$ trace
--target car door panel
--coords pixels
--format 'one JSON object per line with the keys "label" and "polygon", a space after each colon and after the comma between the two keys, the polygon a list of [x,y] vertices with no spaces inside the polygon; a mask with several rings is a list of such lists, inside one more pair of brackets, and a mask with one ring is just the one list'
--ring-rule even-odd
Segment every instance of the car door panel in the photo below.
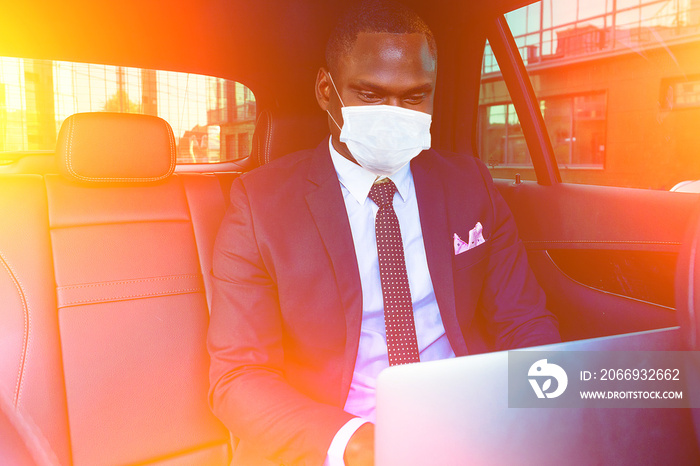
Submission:
{"label": "car door panel", "polygon": [[549,308],[558,316],[563,340],[573,340],[668,327],[677,325],[673,299],[673,277],[677,255],[691,215],[699,199],[698,195],[620,188],[564,184],[544,186],[528,182],[518,184],[498,179],[495,183],[512,210],[534,272],[547,295]]}

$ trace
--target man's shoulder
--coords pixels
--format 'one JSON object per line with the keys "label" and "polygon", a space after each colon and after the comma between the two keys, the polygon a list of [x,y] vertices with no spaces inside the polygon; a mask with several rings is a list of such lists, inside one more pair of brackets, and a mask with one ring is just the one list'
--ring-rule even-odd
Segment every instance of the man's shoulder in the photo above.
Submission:
{"label": "man's shoulder", "polygon": [[320,148],[314,149],[306,149],[284,155],[239,177],[241,183],[249,193],[262,190],[267,196],[286,191],[307,178],[309,173],[309,168],[313,158],[321,155],[318,152]]}
{"label": "man's shoulder", "polygon": [[294,152],[277,158],[266,164],[256,168],[240,176],[248,183],[256,183],[271,177],[285,177],[304,171],[308,166],[310,160],[316,153],[316,149],[306,149]]}
{"label": "man's shoulder", "polygon": [[460,153],[439,149],[430,149],[424,153],[425,156],[422,162],[431,169],[438,169],[446,179],[451,179],[454,177],[479,179],[487,182],[491,180],[491,176],[485,164],[479,158],[474,156],[470,153]]}

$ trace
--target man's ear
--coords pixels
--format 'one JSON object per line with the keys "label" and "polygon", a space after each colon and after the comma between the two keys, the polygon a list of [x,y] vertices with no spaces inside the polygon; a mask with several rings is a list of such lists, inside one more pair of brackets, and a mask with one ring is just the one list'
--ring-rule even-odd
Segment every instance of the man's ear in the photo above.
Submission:
{"label": "man's ear", "polygon": [[328,71],[323,67],[318,70],[315,86],[315,92],[318,104],[323,111],[327,111],[329,107],[330,98],[332,85],[328,76]]}

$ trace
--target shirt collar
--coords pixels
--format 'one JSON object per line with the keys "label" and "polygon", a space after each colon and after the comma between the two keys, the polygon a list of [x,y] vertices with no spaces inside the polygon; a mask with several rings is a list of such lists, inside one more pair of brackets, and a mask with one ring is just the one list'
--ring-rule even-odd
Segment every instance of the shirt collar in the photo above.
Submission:
{"label": "shirt collar", "polygon": [[[378,176],[346,158],[337,152],[333,146],[331,138],[329,138],[329,147],[331,158],[337,174],[338,178],[341,183],[357,201],[360,205],[364,204],[375,181],[387,177],[385,176]],[[408,199],[412,182],[412,175],[410,169],[410,163],[409,163],[392,175],[388,176],[396,186],[402,201],[405,203]]]}

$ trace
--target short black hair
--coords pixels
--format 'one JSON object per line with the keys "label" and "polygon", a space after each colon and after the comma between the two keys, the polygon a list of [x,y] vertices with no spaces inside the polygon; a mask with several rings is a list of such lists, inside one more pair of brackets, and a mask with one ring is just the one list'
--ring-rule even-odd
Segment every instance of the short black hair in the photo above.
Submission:
{"label": "short black hair", "polygon": [[365,0],[348,10],[340,19],[328,40],[325,54],[326,64],[331,72],[336,71],[340,57],[350,52],[355,43],[359,33],[392,33],[396,34],[413,33],[421,33],[425,35],[431,52],[434,58],[437,59],[437,46],[432,31],[419,15],[405,5],[389,0]]}

